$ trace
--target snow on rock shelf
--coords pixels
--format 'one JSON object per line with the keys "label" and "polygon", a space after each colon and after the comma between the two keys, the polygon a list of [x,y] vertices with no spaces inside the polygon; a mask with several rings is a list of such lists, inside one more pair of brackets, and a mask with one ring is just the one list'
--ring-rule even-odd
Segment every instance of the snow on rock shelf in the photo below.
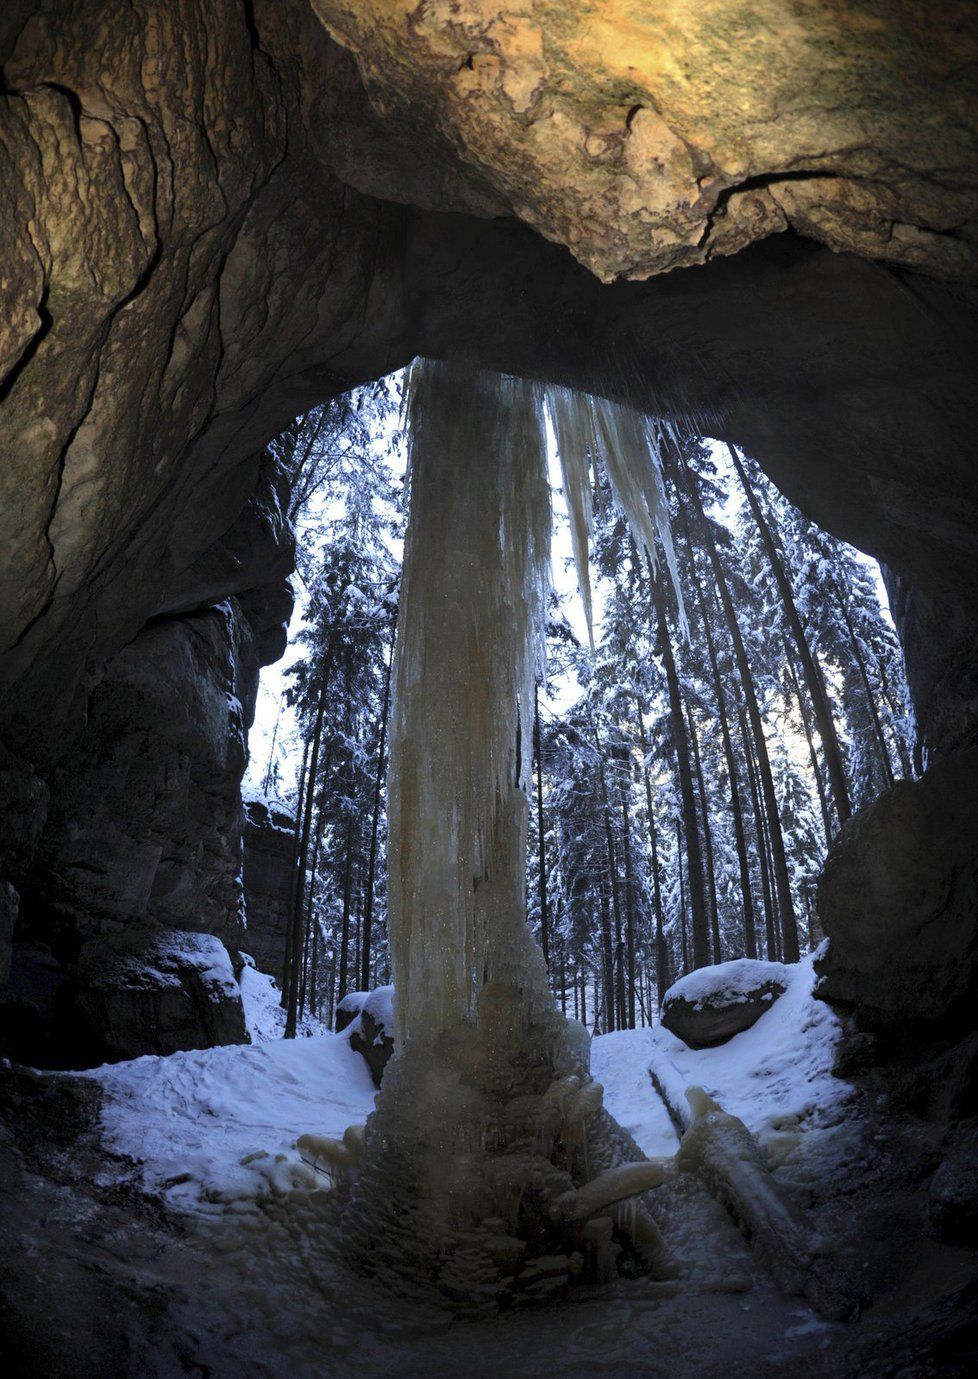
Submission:
{"label": "snow on rock shelf", "polygon": [[660,1023],[651,1033],[649,1068],[675,1119],[685,1123],[689,1113],[684,1093],[689,1086],[702,1086],[727,1112],[741,1119],[764,1144],[806,1122],[830,1116],[855,1094],[851,1086],[832,1075],[835,1050],[841,1023],[829,1006],[814,997],[813,953],[796,964],[783,967],[787,989],[751,1027],[718,1047],[692,1050]]}
{"label": "snow on rock shelf", "polygon": [[742,958],[696,970],[681,978],[669,988],[663,997],[661,1015],[662,1024],[691,1048],[704,1048],[719,1044],[750,1027],[785,990],[788,982],[788,969],[781,963]]}

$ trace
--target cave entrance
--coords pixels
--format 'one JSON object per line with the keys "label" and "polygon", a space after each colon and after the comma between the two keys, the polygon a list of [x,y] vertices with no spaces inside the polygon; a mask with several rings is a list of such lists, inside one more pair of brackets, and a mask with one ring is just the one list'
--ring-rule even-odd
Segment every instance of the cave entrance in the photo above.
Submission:
{"label": "cave entrance", "polygon": [[[878,566],[811,522],[787,500],[743,451],[649,419],[661,438],[672,554],[655,568],[640,554],[603,461],[596,452],[584,477],[589,514],[569,516],[552,410],[547,432],[555,527],[546,657],[533,704],[526,897],[527,919],[544,952],[555,1001],[595,1034],[651,1025],[670,983],[695,968],[733,959],[793,960],[821,942],[814,892],[826,851],[843,821],[899,778],[914,775],[912,719],[902,660]],[[406,438],[399,413],[403,373],[314,408],[280,436],[271,449],[291,477],[291,514],[298,534],[297,601],[286,657],[263,675],[247,773],[246,887],[271,827],[292,834],[302,864],[278,895],[278,950],[261,956],[279,977],[291,1033],[310,1021],[333,1028],[390,979],[385,846],[391,664],[405,515]],[[265,929],[268,902],[251,889]],[[582,519],[594,530],[582,557]]]}

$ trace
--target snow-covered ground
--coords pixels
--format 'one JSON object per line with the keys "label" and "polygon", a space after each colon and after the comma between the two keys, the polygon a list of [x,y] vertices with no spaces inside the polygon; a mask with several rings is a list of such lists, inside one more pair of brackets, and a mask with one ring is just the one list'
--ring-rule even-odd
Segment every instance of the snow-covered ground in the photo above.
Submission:
{"label": "snow-covered ground", "polygon": [[[297,1136],[306,1133],[339,1137],[350,1124],[362,1123],[373,1109],[375,1090],[362,1057],[349,1049],[349,1030],[339,1035],[308,1029],[297,1040],[282,1040],[278,993],[271,979],[249,967],[243,974],[243,992],[252,1044],[142,1058],[90,1071],[104,1089],[103,1126],[108,1148],[137,1163],[144,1188],[162,1194],[175,1210],[211,1213],[316,1180],[294,1149]],[[671,1155],[678,1140],[670,1116],[652,1081],[650,1067],[673,1108],[683,1108],[686,1086],[702,1085],[773,1149],[782,1133],[847,1099],[851,1089],[830,1074],[838,1022],[827,1006],[812,997],[812,961],[808,959],[788,971],[789,989],[753,1027],[720,1047],[693,1052],[661,1026],[600,1036],[592,1042],[592,1072],[605,1089],[605,1105],[648,1155]]]}

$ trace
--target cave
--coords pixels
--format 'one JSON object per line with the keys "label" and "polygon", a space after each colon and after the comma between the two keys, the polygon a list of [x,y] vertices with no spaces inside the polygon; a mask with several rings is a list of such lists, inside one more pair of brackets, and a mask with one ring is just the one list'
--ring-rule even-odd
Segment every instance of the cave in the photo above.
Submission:
{"label": "cave", "polygon": [[[459,1344],[477,1354],[465,1372],[663,1372],[855,1375],[972,1373],[976,1353],[978,838],[978,468],[974,455],[976,223],[975,17],[971,6],[683,3],[640,11],[617,0],[577,6],[344,5],[335,0],[15,0],[2,13],[0,394],[3,654],[0,666],[0,946],[4,1207],[3,1345],[19,1374],[459,1373]],[[134,1189],[105,1187],[97,1084],[78,1070],[180,1050],[233,1048],[247,1038],[234,991],[246,919],[239,860],[247,823],[241,793],[260,671],[284,653],[295,553],[287,480],[272,444],[297,416],[418,360],[536,388],[573,390],[739,447],[811,521],[880,562],[903,651],[917,729],[918,777],[898,782],[841,828],[819,883],[820,999],[841,1021],[840,1059],[875,1111],[852,1141],[852,1184],[827,1207],[821,1229],[844,1234],[848,1200],[863,1237],[843,1240],[839,1276],[859,1271],[869,1237],[875,1293],[857,1324],[832,1319],[791,1350],[778,1249],[750,1314],[731,1241],[713,1272],[696,1241],[715,1229],[713,1197],[700,1191],[671,1224],[697,1264],[687,1293],[664,1270],[642,1297],[620,1294],[508,1318],[447,1319],[422,1298],[410,1323],[377,1279],[339,1284],[317,1248],[325,1207],[311,1191],[301,1221],[280,1210],[243,1244],[220,1214],[187,1239]],[[695,1096],[683,1152],[717,1196],[733,1197],[721,1108]],[[779,1237],[797,1230],[806,1187],[778,1181]],[[130,980],[139,964],[158,974],[150,990]],[[737,1162],[768,1172],[741,1141]]]}

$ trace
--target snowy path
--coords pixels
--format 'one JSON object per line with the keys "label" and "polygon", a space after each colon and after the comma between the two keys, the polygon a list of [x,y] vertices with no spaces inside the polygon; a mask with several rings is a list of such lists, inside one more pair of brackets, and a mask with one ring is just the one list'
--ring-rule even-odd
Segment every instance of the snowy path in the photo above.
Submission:
{"label": "snowy path", "polygon": [[654,1029],[645,1028],[611,1033],[594,1038],[591,1047],[591,1071],[596,1080],[605,1087],[604,1104],[608,1111],[632,1136],[643,1151],[651,1157],[672,1155],[678,1147],[678,1139],[667,1109],[654,1087],[648,1070],[653,1054]]}

